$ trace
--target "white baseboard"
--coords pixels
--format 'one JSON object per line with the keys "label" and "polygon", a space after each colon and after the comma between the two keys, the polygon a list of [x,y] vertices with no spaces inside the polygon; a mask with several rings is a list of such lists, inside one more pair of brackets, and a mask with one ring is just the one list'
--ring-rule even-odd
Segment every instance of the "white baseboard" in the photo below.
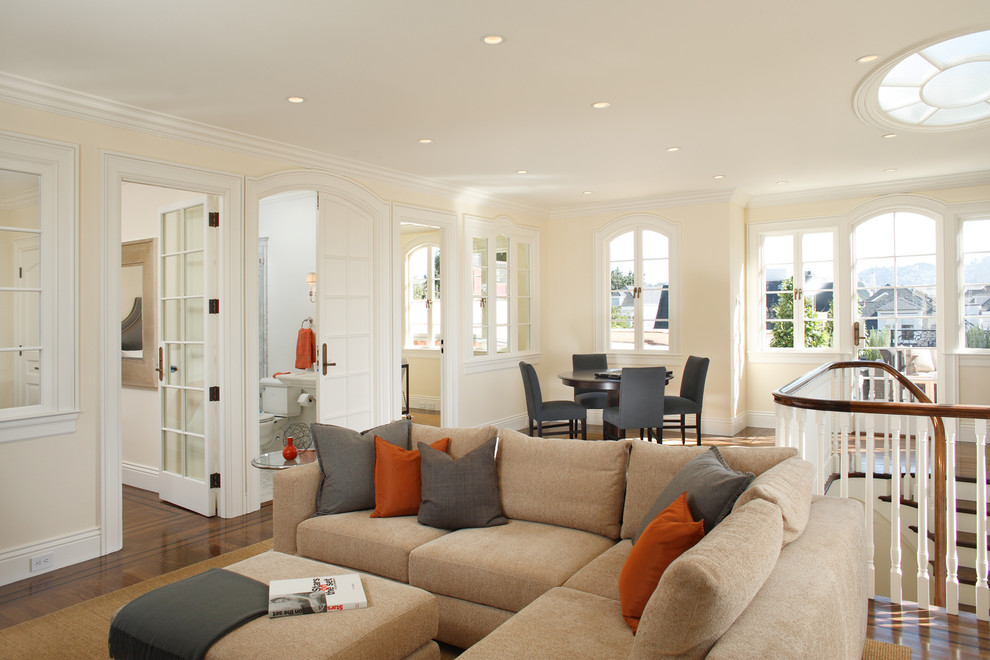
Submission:
{"label": "white baseboard", "polygon": [[[0,553],[0,585],[4,585],[50,572],[54,570],[92,559],[100,556],[101,541],[99,528],[93,528],[62,537],[18,547]],[[48,554],[52,554],[52,561],[47,569],[34,572],[30,570],[31,558]]]}
{"label": "white baseboard", "polygon": [[122,461],[121,467],[122,471],[122,484],[157,493],[159,489],[158,483],[159,479],[159,468]]}
{"label": "white baseboard", "polygon": [[750,412],[746,414],[747,426],[757,428],[776,428],[776,412]]}

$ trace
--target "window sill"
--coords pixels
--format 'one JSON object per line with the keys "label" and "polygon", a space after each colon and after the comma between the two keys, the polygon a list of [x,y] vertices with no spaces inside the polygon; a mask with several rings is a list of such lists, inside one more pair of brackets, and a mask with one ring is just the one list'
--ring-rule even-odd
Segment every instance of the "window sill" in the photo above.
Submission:
{"label": "window sill", "polygon": [[10,419],[0,420],[0,444],[49,436],[66,434],[75,432],[79,412],[74,410],[56,413],[39,414]]}
{"label": "window sill", "polygon": [[763,363],[770,364],[821,364],[829,362],[841,361],[845,359],[844,355],[835,351],[826,351],[790,350],[786,352],[750,351],[747,356],[750,363],[757,364]]}
{"label": "window sill", "polygon": [[409,357],[417,359],[439,359],[441,356],[441,350],[437,348],[402,348],[402,355],[405,357]]}

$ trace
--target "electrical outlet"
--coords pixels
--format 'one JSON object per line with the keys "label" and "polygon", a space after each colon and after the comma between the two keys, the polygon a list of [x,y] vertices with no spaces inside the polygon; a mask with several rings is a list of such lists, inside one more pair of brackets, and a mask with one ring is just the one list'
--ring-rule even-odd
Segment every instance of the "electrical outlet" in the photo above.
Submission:
{"label": "electrical outlet", "polygon": [[30,561],[30,571],[35,572],[47,570],[53,567],[54,561],[54,553],[45,553],[45,554],[32,557]]}

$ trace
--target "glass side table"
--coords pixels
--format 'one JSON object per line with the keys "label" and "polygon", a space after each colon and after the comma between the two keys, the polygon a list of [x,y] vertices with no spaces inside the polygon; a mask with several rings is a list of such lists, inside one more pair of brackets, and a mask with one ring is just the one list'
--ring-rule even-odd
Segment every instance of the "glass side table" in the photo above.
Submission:
{"label": "glass side table", "polygon": [[299,450],[296,459],[288,461],[283,458],[281,450],[264,453],[252,459],[251,463],[254,467],[265,470],[280,470],[311,463],[317,460],[315,450],[310,449],[308,450]]}

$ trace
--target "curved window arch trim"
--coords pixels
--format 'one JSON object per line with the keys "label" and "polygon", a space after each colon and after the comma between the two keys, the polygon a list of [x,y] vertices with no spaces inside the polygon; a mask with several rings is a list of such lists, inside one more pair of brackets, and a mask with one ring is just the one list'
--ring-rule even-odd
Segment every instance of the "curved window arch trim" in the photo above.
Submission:
{"label": "curved window arch trim", "polygon": [[[636,213],[622,216],[608,223],[594,233],[595,294],[594,299],[594,338],[596,351],[627,357],[633,362],[640,358],[662,355],[679,355],[681,351],[681,322],[680,304],[681,292],[680,273],[681,251],[681,225],[656,214]],[[631,350],[614,351],[608,349],[611,314],[610,294],[611,284],[608,249],[611,241],[625,233],[637,230],[654,231],[667,237],[669,259],[668,320],[669,342],[667,351],[647,350],[638,347]]]}

